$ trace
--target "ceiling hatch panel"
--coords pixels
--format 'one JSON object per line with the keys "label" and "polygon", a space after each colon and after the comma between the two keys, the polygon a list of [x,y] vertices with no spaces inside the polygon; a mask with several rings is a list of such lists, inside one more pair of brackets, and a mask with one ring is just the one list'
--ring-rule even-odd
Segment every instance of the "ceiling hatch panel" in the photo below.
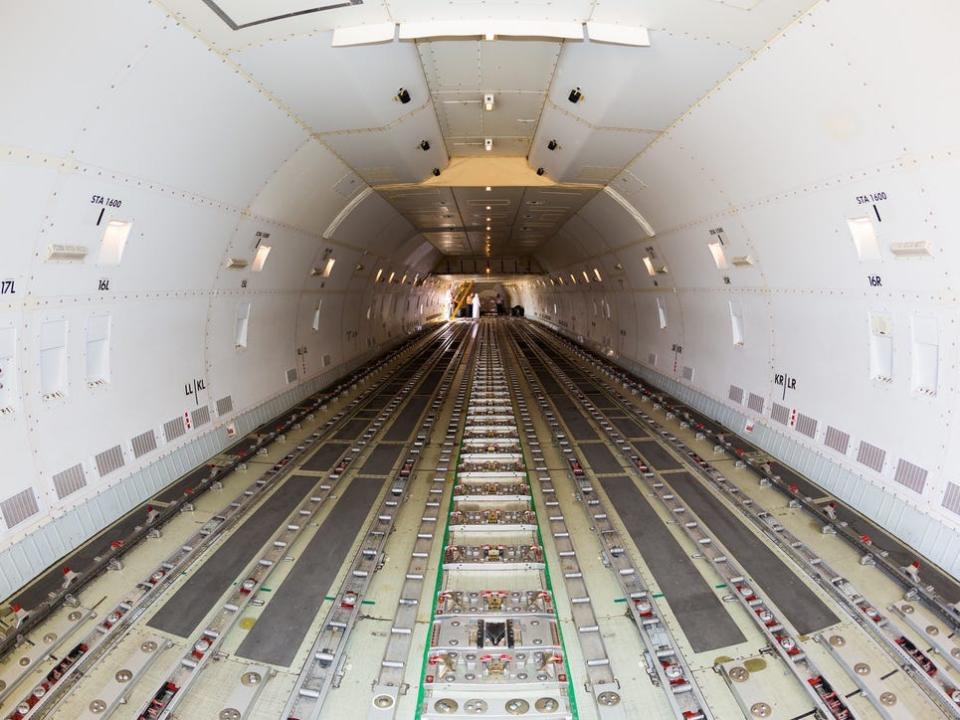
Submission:
{"label": "ceiling hatch panel", "polygon": [[[233,54],[232,58],[315,132],[320,133],[383,127],[395,122],[415,109],[429,103],[430,97],[414,44],[394,42],[350,47],[332,47],[330,31],[314,35],[292,38],[248,48]],[[404,105],[396,97],[401,87],[409,92],[412,101]]]}
{"label": "ceiling hatch panel", "polygon": [[[651,32],[651,46],[635,47],[590,42],[566,44],[557,67],[557,76],[550,94],[552,102],[597,127],[664,130],[750,55],[745,51],[704,38],[700,39],[673,35],[668,32]],[[583,99],[575,105],[568,101],[570,89],[581,87]]]}
{"label": "ceiling hatch panel", "polygon": [[518,39],[487,41],[438,39],[417,42],[429,86],[433,92],[457,91],[478,93],[521,92],[546,93],[560,52],[561,43],[557,41],[530,40]]}
{"label": "ceiling hatch panel", "polygon": [[395,246],[415,233],[409,222],[399,216],[389,203],[376,193],[369,193],[343,220],[337,228],[332,239],[356,247],[363,248],[380,255],[388,256]]}

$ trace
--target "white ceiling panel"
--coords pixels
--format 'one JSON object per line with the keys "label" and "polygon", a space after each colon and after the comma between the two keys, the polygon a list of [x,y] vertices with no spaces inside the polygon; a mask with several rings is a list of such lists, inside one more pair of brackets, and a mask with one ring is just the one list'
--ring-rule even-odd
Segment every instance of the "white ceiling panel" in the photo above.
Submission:
{"label": "white ceiling panel", "polygon": [[[556,80],[551,90],[551,101],[596,126],[605,127],[662,130],[667,127],[749,56],[747,52],[711,41],[673,35],[667,32],[651,32],[651,47],[634,47],[596,43],[570,43],[565,46],[558,65]],[[570,89],[580,87],[584,97],[576,104],[569,103]]]}
{"label": "white ceiling panel", "polygon": [[[324,136],[324,141],[370,185],[399,183],[419,182],[430,177],[434,168],[445,168],[448,157],[441,141],[441,132],[431,107],[426,107],[386,130],[373,130],[349,133],[337,133]],[[420,142],[425,139],[430,140],[430,149],[424,152],[420,147]]]}
{"label": "white ceiling panel", "polygon": [[618,247],[637,240],[647,239],[648,235],[631,214],[624,212],[622,207],[612,198],[604,192],[600,192],[589,201],[580,211],[579,218],[596,230],[602,237],[608,238],[612,245]]}
{"label": "white ceiling panel", "polygon": [[389,7],[394,20],[398,22],[433,21],[452,21],[470,19],[504,18],[514,20],[537,21],[582,21],[589,17],[594,0],[523,0],[523,2],[503,2],[503,0],[448,0],[441,2],[434,0],[389,0]]}
{"label": "white ceiling panel", "polygon": [[377,193],[371,193],[359,203],[338,227],[333,239],[355,247],[362,248],[379,255],[389,255],[396,245],[412,236],[415,232],[411,225],[404,218],[400,217],[394,208]]}
{"label": "white ceiling panel", "polygon": [[[336,48],[331,46],[331,32],[259,45],[233,54],[233,59],[317,133],[385,127],[429,102],[429,94],[415,47],[409,43],[390,43]],[[401,87],[411,94],[411,101],[404,105],[395,97]]]}
{"label": "white ceiling panel", "polygon": [[[644,148],[655,139],[657,133],[613,130],[594,130],[565,111],[549,106],[545,109],[529,158],[532,167],[544,167],[549,177],[560,182],[598,183],[605,184],[610,181]],[[549,140],[556,140],[559,146],[553,151],[548,149]]]}
{"label": "white ceiling panel", "polygon": [[607,23],[641,25],[657,30],[668,30],[672,32],[731,44],[747,49],[757,49],[801,14],[816,4],[817,0],[739,0],[720,2],[716,0],[596,0],[591,20]]}
{"label": "white ceiling panel", "polygon": [[[281,221],[314,234],[321,234],[353,195],[363,187],[363,183],[334,155],[325,147],[314,139],[303,144],[273,175],[251,205],[251,212],[256,215]],[[347,182],[338,184],[345,177]]]}

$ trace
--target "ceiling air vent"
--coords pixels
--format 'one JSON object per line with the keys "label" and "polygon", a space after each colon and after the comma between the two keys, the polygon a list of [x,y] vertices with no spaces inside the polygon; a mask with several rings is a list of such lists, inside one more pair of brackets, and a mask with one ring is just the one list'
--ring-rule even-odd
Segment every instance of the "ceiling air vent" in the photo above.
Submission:
{"label": "ceiling air vent", "polygon": [[828,425],[825,435],[824,444],[842,454],[846,454],[849,446],[850,437],[849,434]]}
{"label": "ceiling air vent", "polygon": [[232,396],[228,395],[216,401],[217,412],[218,416],[223,416],[232,412],[233,408]]}
{"label": "ceiling air vent", "polygon": [[747,407],[757,413],[763,413],[764,405],[764,398],[753,393],[749,393]]}
{"label": "ceiling air vent", "polygon": [[810,417],[800,413],[798,413],[795,426],[796,430],[807,437],[814,438],[816,435],[818,425],[818,421]]}
{"label": "ceiling air vent", "polygon": [[184,435],[186,431],[184,425],[183,419],[181,417],[177,417],[163,424],[165,440],[169,442]]}
{"label": "ceiling air vent", "polygon": [[894,481],[918,493],[922,493],[924,488],[928,472],[927,470],[902,459],[900,459],[895,472]]}
{"label": "ceiling air vent", "polygon": [[947,487],[942,504],[942,506],[956,514],[960,515],[960,485],[948,481]]}
{"label": "ceiling air vent", "polygon": [[734,385],[730,385],[728,394],[728,398],[732,401],[738,404],[742,404],[744,392],[742,388]]}
{"label": "ceiling air vent", "polygon": [[52,481],[59,500],[80,489],[86,485],[85,475],[82,464],[77,464],[52,476]]}
{"label": "ceiling air vent", "polygon": [[296,382],[298,378],[298,373],[296,368],[292,368],[286,371],[286,380],[287,384],[291,384]]}
{"label": "ceiling air vent", "polygon": [[774,402],[772,405],[771,414],[771,418],[775,421],[786,426],[789,422],[790,416],[790,410],[789,408]]}
{"label": "ceiling air vent", "polygon": [[248,267],[248,260],[241,258],[228,258],[226,264],[226,269],[242,269]]}
{"label": "ceiling air vent", "polygon": [[12,528],[38,512],[39,508],[33,490],[29,488],[14,495],[0,503],[0,511],[8,528]]}
{"label": "ceiling air vent", "polygon": [[47,250],[47,261],[54,261],[80,262],[84,260],[88,252],[87,246],[78,245],[50,244]]}
{"label": "ceiling air vent", "polygon": [[117,445],[96,455],[95,460],[100,477],[103,477],[112,472],[124,466],[124,459],[121,446]]}
{"label": "ceiling air vent", "polygon": [[131,439],[131,444],[135,458],[139,458],[144,455],[157,449],[157,444],[155,432],[151,429]]}
{"label": "ceiling air vent", "polygon": [[861,441],[858,449],[857,458],[858,462],[878,472],[882,471],[885,458],[885,450],[864,441]]}
{"label": "ceiling air vent", "polygon": [[194,427],[199,427],[210,422],[211,417],[209,407],[205,405],[191,412],[191,419]]}

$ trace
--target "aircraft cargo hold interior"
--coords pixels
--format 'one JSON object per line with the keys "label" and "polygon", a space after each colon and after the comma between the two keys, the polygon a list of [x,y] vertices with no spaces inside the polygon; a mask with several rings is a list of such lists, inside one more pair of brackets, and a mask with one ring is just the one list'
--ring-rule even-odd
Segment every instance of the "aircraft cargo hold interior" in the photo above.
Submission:
{"label": "aircraft cargo hold interior", "polygon": [[33,0],[0,9],[0,207],[7,222],[0,265],[0,720],[432,720],[460,718],[570,720],[960,720],[960,474],[957,290],[960,93],[956,36],[960,7],[945,0],[130,0]]}

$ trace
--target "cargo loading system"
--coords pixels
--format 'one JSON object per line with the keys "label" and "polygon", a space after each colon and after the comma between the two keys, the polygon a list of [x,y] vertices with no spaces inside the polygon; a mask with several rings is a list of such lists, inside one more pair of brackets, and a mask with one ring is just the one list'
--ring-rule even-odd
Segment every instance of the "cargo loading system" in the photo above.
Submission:
{"label": "cargo loading system", "polygon": [[736,720],[960,718],[960,644],[957,640],[957,582],[806,480],[706,417],[543,326],[520,319],[496,318],[438,324],[253,431],[115,524],[19,592],[6,620],[0,678],[0,717],[9,720],[56,718],[136,720],[269,720],[482,718]]}

